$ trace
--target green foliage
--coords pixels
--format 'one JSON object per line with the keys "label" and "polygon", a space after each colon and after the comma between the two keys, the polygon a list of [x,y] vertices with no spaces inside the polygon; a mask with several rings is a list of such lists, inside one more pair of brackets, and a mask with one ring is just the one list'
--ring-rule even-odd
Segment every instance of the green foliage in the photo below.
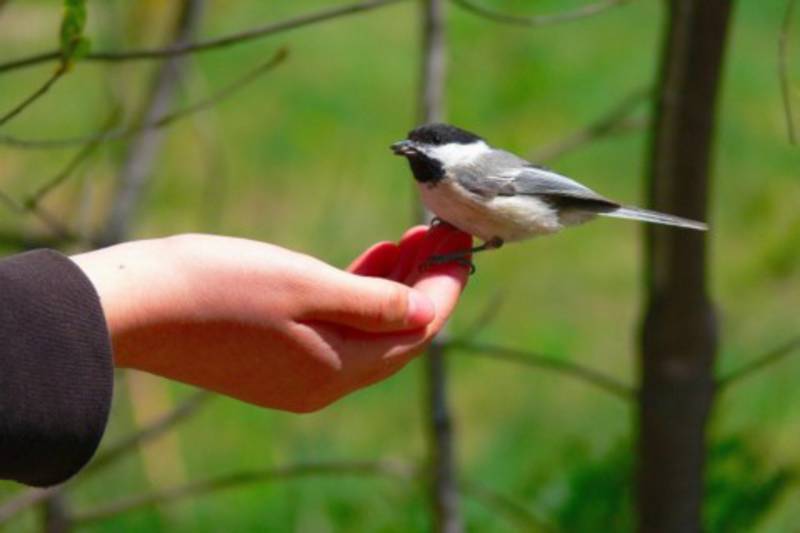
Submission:
{"label": "green foliage", "polygon": [[785,279],[797,273],[800,268],[800,218],[798,218],[782,232],[775,236],[767,246],[763,261],[765,269],[770,276],[776,279]]}
{"label": "green foliage", "polygon": [[[705,518],[708,532],[713,533],[728,533],[756,531],[758,526],[774,508],[796,477],[795,471],[787,466],[771,466],[762,450],[758,450],[745,436],[735,435],[720,439],[711,444],[708,457],[707,469]],[[568,453],[564,463],[568,469],[566,473],[566,495],[556,508],[555,515],[560,531],[633,531],[633,451],[629,442],[621,442],[599,458],[593,457],[582,448]]]}
{"label": "green foliage", "polygon": [[716,443],[710,451],[706,492],[707,496],[706,518],[709,532],[729,533],[754,531],[756,526],[774,507],[796,476],[793,470],[784,466],[775,467],[769,465],[765,454],[757,452],[743,436],[731,436]]}
{"label": "green foliage", "polygon": [[633,499],[632,495],[633,479],[633,455],[630,445],[621,442],[599,460],[591,458],[583,451],[570,453],[571,457],[567,464],[573,465],[567,474],[567,496],[556,512],[557,523],[561,531],[633,531]]}
{"label": "green foliage", "polygon": [[62,68],[69,69],[74,61],[83,57],[90,51],[90,42],[88,38],[84,36],[84,31],[87,17],[86,0],[64,0],[63,5],[64,9],[60,31],[60,40],[61,62]]}

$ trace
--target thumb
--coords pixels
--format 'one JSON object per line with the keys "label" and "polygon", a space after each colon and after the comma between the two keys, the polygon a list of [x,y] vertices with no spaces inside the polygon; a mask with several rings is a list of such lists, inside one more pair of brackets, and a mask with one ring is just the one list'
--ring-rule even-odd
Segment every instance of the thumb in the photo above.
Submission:
{"label": "thumb", "polygon": [[434,319],[436,312],[434,305],[430,297],[421,291],[409,287],[400,283],[380,278],[360,276],[342,271],[334,270],[332,274],[319,282],[312,309],[305,318],[338,324],[369,332],[395,332],[424,328]]}

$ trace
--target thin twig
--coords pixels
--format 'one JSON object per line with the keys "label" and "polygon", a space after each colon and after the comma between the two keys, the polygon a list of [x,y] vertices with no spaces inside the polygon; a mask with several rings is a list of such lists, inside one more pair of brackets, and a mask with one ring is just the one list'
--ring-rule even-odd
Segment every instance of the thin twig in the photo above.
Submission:
{"label": "thin twig", "polygon": [[114,141],[127,138],[145,131],[162,128],[188,116],[217,104],[260,76],[281,64],[289,54],[287,48],[281,48],[266,62],[260,65],[206,98],[178,110],[142,124],[99,133],[69,138],[44,140],[22,139],[6,135],[0,135],[0,144],[27,149],[41,149],[62,148],[89,143]]}
{"label": "thin twig", "polygon": [[159,128],[167,125],[187,115],[210,108],[233,94],[283,62],[288,56],[288,48],[282,47],[274,54],[272,58],[219,90],[209,97],[194,103],[177,112],[165,116],[153,123],[153,127]]}
{"label": "thin twig", "polygon": [[40,205],[37,205],[26,209],[26,212],[28,212],[41,221],[54,235],[59,240],[72,243],[79,240],[78,236],[66,225]]}
{"label": "thin twig", "polygon": [[[192,125],[204,155],[203,168],[202,198],[197,211],[199,227],[207,231],[219,231],[222,214],[225,212],[228,186],[228,164],[221,140],[221,131],[218,113],[211,112],[193,115]],[[199,88],[200,92],[208,92],[208,80],[198,69],[192,68],[187,89]]]}
{"label": "thin twig", "polygon": [[8,231],[0,230],[0,246],[11,249],[13,251],[18,251],[31,250],[39,248],[53,248],[57,249],[72,243],[72,241],[65,241],[53,236],[29,235],[25,235],[18,231]]}
{"label": "thin twig", "polygon": [[560,140],[539,148],[530,156],[530,160],[543,164],[549,163],[584,147],[598,140],[614,136],[643,131],[648,125],[650,120],[646,117],[621,117],[619,121],[611,125],[604,131],[597,133],[586,130],[578,130]]}
{"label": "thin twig", "polygon": [[116,443],[109,446],[103,451],[81,472],[80,479],[104,469],[115,462],[128,452],[158,437],[192,415],[196,414],[200,409],[213,395],[206,391],[197,391],[172,410],[132,434],[126,436]]}
{"label": "thin twig", "polygon": [[789,139],[791,143],[797,145],[798,141],[794,123],[794,117],[791,102],[791,88],[788,71],[788,44],[790,33],[790,29],[796,2],[795,0],[787,0],[786,9],[778,39],[778,70]]}
{"label": "thin twig", "polygon": [[[197,42],[169,46],[164,48],[122,51],[89,52],[81,61],[93,61],[116,62],[136,60],[158,59],[222,48],[317,23],[363,12],[406,0],[369,0],[366,1],[323,10],[260,26],[221,37]],[[59,51],[55,50],[0,64],[0,73],[58,59],[60,55]]]}
{"label": "thin twig", "polygon": [[756,372],[764,369],[780,361],[792,353],[800,348],[800,337],[796,337],[777,347],[757,357],[740,368],[717,380],[716,386],[718,391],[728,388],[740,380],[749,376]]}
{"label": "thin twig", "polygon": [[492,511],[500,511],[505,515],[522,531],[531,533],[538,532],[547,532],[556,530],[548,522],[529,509],[523,503],[508,495],[500,493],[482,485],[462,480],[459,485],[462,494],[480,502]]}
{"label": "thin twig", "polygon": [[458,343],[453,342],[447,346],[448,351],[453,350],[460,350],[469,354],[497,360],[502,360],[539,368],[549,369],[581,380],[627,401],[632,400],[636,393],[635,388],[601,372],[553,357],[496,345],[472,342]]}
{"label": "thin twig", "polygon": [[13,118],[21,113],[25,109],[45,94],[59,78],[61,78],[66,71],[66,67],[63,63],[50,76],[43,85],[42,85],[16,106],[0,117],[0,126],[4,125]]}
{"label": "thin twig", "polygon": [[188,497],[239,487],[247,484],[268,482],[306,477],[331,476],[386,477],[408,481],[412,480],[418,475],[417,468],[404,463],[387,460],[383,461],[351,461],[304,463],[269,469],[244,471],[209,479],[193,481],[180,486],[144,494],[127,497],[93,508],[75,513],[74,522],[85,523],[99,520],[155,504],[162,504]]}
{"label": "thin twig", "polygon": [[60,491],[63,485],[56,485],[44,489],[38,488],[27,489],[15,496],[5,501],[0,506],[0,526],[5,524],[19,513],[47,499]]}
{"label": "thin twig", "polygon": [[638,129],[646,125],[646,120],[627,121],[630,115],[638,105],[652,96],[652,88],[648,86],[639,87],[626,94],[623,98],[603,115],[587,125],[559,140],[534,150],[529,158],[533,161],[544,163],[559,158],[565,154],[602,137],[622,131],[627,131],[634,128]]}
{"label": "thin twig", "polygon": [[[100,140],[96,140],[90,142],[80,149],[67,163],[62,170],[57,173],[53,178],[45,182],[31,194],[26,199],[23,203],[26,209],[35,209],[39,204],[49,193],[67,180],[84,161],[90,157],[101,144]],[[120,114],[120,110],[116,109],[109,117],[104,129],[108,131],[117,120]]]}
{"label": "thin twig", "polygon": [[70,506],[67,496],[62,489],[51,494],[41,507],[40,514],[42,521],[42,531],[45,533],[67,533],[73,531],[73,526]]}
{"label": "thin twig", "polygon": [[539,27],[577,20],[599,14],[612,8],[626,4],[633,0],[603,0],[568,11],[558,13],[534,16],[523,16],[511,15],[479,5],[470,0],[451,0],[457,5],[474,14],[497,22],[530,27]]}
{"label": "thin twig", "polygon": [[505,291],[501,290],[497,290],[492,294],[487,303],[467,327],[463,328],[463,332],[456,336],[449,342],[462,343],[467,342],[475,338],[496,319],[503,304],[505,299]]}
{"label": "thin twig", "polygon": [[0,190],[0,203],[3,203],[10,210],[22,214],[26,213],[24,207],[15,200],[8,194],[2,190]]}
{"label": "thin twig", "polygon": [[6,205],[8,209],[22,215],[30,213],[40,220],[54,235],[57,241],[66,243],[76,241],[77,237],[67,228],[40,206],[36,206],[29,208],[19,203],[4,191],[0,190],[0,203]]}

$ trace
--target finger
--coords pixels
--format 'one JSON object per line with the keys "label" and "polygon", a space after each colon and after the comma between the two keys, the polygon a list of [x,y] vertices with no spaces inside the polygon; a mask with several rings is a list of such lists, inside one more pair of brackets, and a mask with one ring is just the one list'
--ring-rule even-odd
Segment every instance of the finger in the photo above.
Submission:
{"label": "finger", "polygon": [[399,242],[399,252],[395,267],[388,276],[391,279],[401,281],[405,279],[413,267],[420,246],[424,240],[429,230],[427,226],[415,226],[407,231]]}
{"label": "finger", "polygon": [[399,246],[392,242],[384,241],[375,244],[364,252],[350,264],[347,270],[352,273],[363,276],[384,277],[388,275],[390,271],[396,263],[399,253]]}
{"label": "finger", "polygon": [[472,243],[472,237],[468,234],[457,229],[447,224],[438,224],[429,230],[418,247],[412,265],[403,281],[408,285],[412,285],[426,273],[430,274],[442,272],[451,273],[462,270],[459,276],[468,273],[471,254],[467,254],[460,263],[455,261],[439,264],[429,264],[431,257],[451,254],[470,250]]}
{"label": "finger", "polygon": [[[441,330],[452,313],[460,295],[468,280],[470,268],[456,263],[449,263],[433,266],[421,272],[415,267],[407,279],[413,288],[427,295],[435,305],[436,315],[423,332],[407,332],[378,335],[351,335],[347,341],[356,345],[354,350],[373,364],[378,364],[378,360],[382,360],[384,364],[391,364],[392,369],[397,370],[423,351],[428,342]],[[451,230],[438,231],[438,226],[430,231],[437,231],[420,246],[418,264],[430,256],[450,253],[468,248],[471,244],[471,238],[467,233]]]}
{"label": "finger", "polygon": [[345,326],[367,332],[389,332],[406,331],[423,328],[434,319],[436,310],[433,303],[427,295],[398,282],[379,278],[360,276],[341,271],[333,270],[317,278],[315,282],[315,296],[312,303],[312,308],[299,318],[305,320],[316,320]]}

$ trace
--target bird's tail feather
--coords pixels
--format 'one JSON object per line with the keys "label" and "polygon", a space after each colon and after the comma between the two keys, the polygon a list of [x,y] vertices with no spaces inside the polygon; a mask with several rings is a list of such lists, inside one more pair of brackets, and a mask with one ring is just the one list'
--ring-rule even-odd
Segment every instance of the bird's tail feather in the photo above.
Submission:
{"label": "bird's tail feather", "polygon": [[697,230],[706,231],[708,228],[707,224],[692,220],[662,213],[633,207],[624,206],[612,211],[597,213],[603,216],[643,221],[653,223],[673,226]]}

